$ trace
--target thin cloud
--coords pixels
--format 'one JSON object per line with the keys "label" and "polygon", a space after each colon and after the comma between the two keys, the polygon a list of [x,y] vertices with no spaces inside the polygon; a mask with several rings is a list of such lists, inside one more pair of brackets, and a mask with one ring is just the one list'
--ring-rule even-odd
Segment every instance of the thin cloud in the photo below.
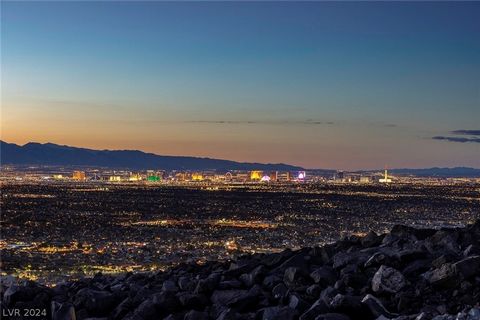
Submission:
{"label": "thin cloud", "polygon": [[435,140],[442,140],[451,142],[468,143],[470,142],[475,143],[480,143],[480,138],[473,138],[455,137],[437,136],[435,136],[431,138]]}
{"label": "thin cloud", "polygon": [[467,135],[476,136],[480,136],[480,130],[467,130],[461,129],[463,130],[457,130],[451,131],[452,134],[459,135]]}
{"label": "thin cloud", "polygon": [[332,125],[335,123],[331,121],[326,122],[309,119],[307,120],[298,121],[282,120],[263,121],[253,120],[197,120],[185,121],[188,123],[194,123],[215,124],[261,124],[284,125],[292,125],[296,124],[305,125]]}

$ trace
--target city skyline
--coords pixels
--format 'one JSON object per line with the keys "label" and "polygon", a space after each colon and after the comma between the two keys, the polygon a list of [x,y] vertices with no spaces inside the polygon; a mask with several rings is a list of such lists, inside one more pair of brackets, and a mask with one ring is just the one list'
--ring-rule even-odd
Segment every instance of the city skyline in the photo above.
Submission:
{"label": "city skyline", "polygon": [[2,2],[2,140],[12,143],[47,142],[97,149],[136,149],[157,154],[208,157],[249,162],[286,163],[307,168],[378,169],[387,165],[391,168],[453,167],[457,166],[480,167],[480,42],[479,3],[289,3],[238,3],[78,2],[72,3]]}

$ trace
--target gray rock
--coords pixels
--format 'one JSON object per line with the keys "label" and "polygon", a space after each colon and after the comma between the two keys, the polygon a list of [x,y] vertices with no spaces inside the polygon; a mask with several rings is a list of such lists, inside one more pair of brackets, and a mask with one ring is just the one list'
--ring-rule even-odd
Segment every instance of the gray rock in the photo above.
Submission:
{"label": "gray rock", "polygon": [[221,277],[222,276],[218,273],[211,273],[206,279],[202,279],[198,281],[195,291],[195,293],[208,293],[212,292],[216,288],[220,281]]}
{"label": "gray rock", "polygon": [[196,285],[195,281],[188,277],[184,276],[178,279],[178,286],[181,290],[186,291],[193,291],[196,286]]}
{"label": "gray rock", "polygon": [[67,302],[63,303],[60,303],[53,301],[51,306],[52,314],[52,320],[76,320],[76,316],[74,307],[71,303]]}
{"label": "gray rock", "polygon": [[323,314],[328,313],[329,309],[328,305],[326,304],[322,298],[320,298],[306,311],[300,316],[299,320],[315,320],[319,315]]}
{"label": "gray rock", "polygon": [[169,280],[165,280],[162,286],[162,291],[177,292],[179,289],[175,283],[176,282]]}
{"label": "gray rock", "polygon": [[235,311],[233,309],[227,308],[229,309],[225,309],[222,311],[221,312],[216,319],[217,320],[235,320],[239,319],[239,314]]}
{"label": "gray rock", "polygon": [[291,294],[293,295],[290,295],[288,305],[291,309],[298,311],[299,313],[303,313],[305,310],[309,308],[309,304],[304,300],[302,298],[295,294]]}
{"label": "gray rock", "polygon": [[90,289],[89,288],[85,288],[78,291],[75,297],[74,306],[83,305],[90,315],[97,316],[106,316],[114,308],[117,303],[117,299],[114,295],[109,292]]}
{"label": "gray rock", "polygon": [[456,273],[460,275],[465,279],[467,279],[475,275],[480,275],[480,256],[476,255],[478,256],[471,256],[464,259],[453,264],[453,268],[454,268]]}
{"label": "gray rock", "polygon": [[186,292],[182,292],[177,295],[177,297],[179,301],[183,308],[188,310],[190,309],[199,310],[203,310],[205,306],[206,306],[208,302],[208,298],[206,297],[202,294],[198,294]]}
{"label": "gray rock", "polygon": [[281,282],[282,282],[282,280],[279,276],[275,275],[269,275],[264,278],[263,283],[262,283],[264,287],[270,290],[276,285]]}
{"label": "gray rock", "polygon": [[154,294],[153,297],[153,302],[158,309],[162,311],[165,314],[174,313],[181,308],[181,305],[178,299],[173,293],[167,292],[159,292],[161,293]]}
{"label": "gray rock", "polygon": [[361,301],[361,297],[357,296],[353,296],[340,294],[338,294],[330,301],[330,309],[337,313],[345,314],[351,317],[357,317],[362,319],[364,318],[368,318],[369,314],[367,313],[368,309],[363,305]]}
{"label": "gray rock", "polygon": [[369,231],[367,235],[361,238],[361,243],[363,247],[370,247],[377,246],[380,244],[381,244],[383,237],[378,235],[373,231]]}
{"label": "gray rock", "polygon": [[395,293],[399,292],[406,284],[405,278],[399,271],[393,268],[382,265],[375,274],[372,280],[372,289],[374,292],[383,293],[381,292]]}
{"label": "gray rock", "polygon": [[308,287],[307,286],[306,293],[309,295],[313,297],[318,297],[321,292],[321,288],[318,284],[314,284]]}
{"label": "gray rock", "polygon": [[275,299],[280,299],[284,298],[287,294],[288,292],[288,288],[282,283],[281,283],[277,285],[272,289],[272,294]]}
{"label": "gray rock", "polygon": [[365,262],[364,266],[365,268],[374,267],[384,264],[388,261],[389,257],[384,253],[380,252],[376,252],[378,253],[375,253]]}
{"label": "gray rock", "polygon": [[297,318],[299,313],[295,310],[287,306],[275,306],[273,307],[269,307],[264,309],[263,312],[262,320],[276,320],[280,319],[285,320],[293,320]]}
{"label": "gray rock", "polygon": [[239,281],[235,279],[231,280],[222,281],[220,282],[217,287],[219,290],[236,289],[241,288],[243,284]]}
{"label": "gray rock", "polygon": [[316,320],[350,320],[351,318],[346,315],[338,313],[325,313],[327,314],[322,314],[317,316],[315,319]]}
{"label": "gray rock", "polygon": [[209,318],[208,314],[205,312],[203,312],[195,310],[190,310],[192,311],[187,312],[184,317],[184,320],[208,320]]}
{"label": "gray rock", "polygon": [[234,308],[235,308],[239,311],[246,309],[255,305],[259,302],[259,298],[261,291],[258,286],[254,286],[249,290],[215,290],[212,294],[210,298],[212,303]]}
{"label": "gray rock", "polygon": [[322,286],[326,286],[335,284],[336,279],[336,274],[333,270],[333,269],[327,266],[323,266],[313,271],[310,275],[314,282]]}
{"label": "gray rock", "polygon": [[142,319],[149,320],[157,319],[159,315],[157,313],[157,309],[154,303],[151,299],[149,299],[144,301],[135,309],[134,313],[134,317],[137,317]]}
{"label": "gray rock", "polygon": [[448,288],[455,287],[459,280],[457,275],[456,268],[452,264],[448,263],[438,268],[424,274],[426,279],[433,285],[435,286]]}
{"label": "gray rock", "polygon": [[366,305],[369,309],[373,316],[378,317],[385,316],[383,317],[390,318],[390,319],[398,316],[398,314],[392,313],[387,310],[383,305],[379,299],[370,294],[367,294],[362,300],[361,302]]}
{"label": "gray rock", "polygon": [[365,252],[355,251],[357,252],[340,252],[336,254],[333,258],[333,268],[335,269],[339,269],[344,267],[349,264],[358,265],[363,265],[367,261],[370,256],[370,254]]}

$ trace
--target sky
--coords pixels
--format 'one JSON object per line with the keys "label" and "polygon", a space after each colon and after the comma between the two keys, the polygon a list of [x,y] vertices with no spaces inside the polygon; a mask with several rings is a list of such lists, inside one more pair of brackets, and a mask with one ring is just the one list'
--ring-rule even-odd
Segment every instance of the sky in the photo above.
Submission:
{"label": "sky", "polygon": [[119,2],[9,2],[1,1],[1,139],[10,143],[45,142],[99,149],[134,149],[166,155],[188,155],[254,162],[282,162],[310,168],[355,169],[446,167],[461,166],[480,167],[480,2]]}

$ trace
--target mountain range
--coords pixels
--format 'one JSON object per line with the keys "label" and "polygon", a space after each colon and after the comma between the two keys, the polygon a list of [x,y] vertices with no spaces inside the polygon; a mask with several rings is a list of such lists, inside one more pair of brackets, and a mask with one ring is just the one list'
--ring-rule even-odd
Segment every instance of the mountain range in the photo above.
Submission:
{"label": "mountain range", "polygon": [[[102,167],[111,168],[138,169],[189,170],[216,170],[220,171],[237,170],[266,170],[291,171],[306,170],[301,167],[282,163],[254,163],[238,162],[227,160],[209,158],[182,156],[167,156],[144,152],[137,150],[98,150],[61,145],[50,143],[42,143],[31,142],[22,146],[17,144],[9,143],[0,140],[0,164],[22,165]],[[413,169],[409,168],[397,169],[388,169],[392,175],[410,175],[428,177],[480,177],[480,169],[464,167],[446,168],[435,168]],[[315,172],[322,175],[332,175],[336,170],[324,169],[316,169]],[[358,171],[358,173],[372,173],[372,169],[367,171]]]}
{"label": "mountain range", "polygon": [[228,160],[196,157],[180,156],[167,156],[144,152],[137,150],[97,150],[60,145],[49,143],[44,144],[32,142],[26,144],[22,146],[16,144],[4,142],[0,140],[0,161],[2,165],[7,164],[15,165],[74,166],[84,166],[116,168],[141,169],[186,170],[270,170],[289,171],[304,170],[300,167],[281,163],[271,164],[237,162]]}

